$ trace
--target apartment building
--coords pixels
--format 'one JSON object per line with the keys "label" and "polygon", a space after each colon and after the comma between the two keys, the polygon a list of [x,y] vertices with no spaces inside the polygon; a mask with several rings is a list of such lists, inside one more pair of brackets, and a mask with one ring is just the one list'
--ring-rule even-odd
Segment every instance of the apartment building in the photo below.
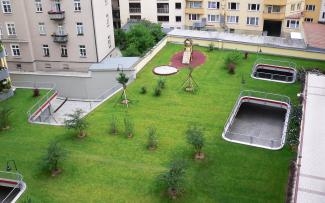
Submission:
{"label": "apartment building", "polygon": [[320,7],[321,5],[319,19],[319,23],[325,24],[325,0],[321,0],[321,4]]}
{"label": "apartment building", "polygon": [[317,23],[319,19],[320,15],[321,5],[321,1],[323,0],[305,0],[305,8],[304,17],[304,21],[307,22]]}
{"label": "apartment building", "polygon": [[26,71],[87,71],[89,66],[102,60],[110,55],[115,46],[114,39],[114,35],[111,0],[28,0],[1,0],[0,19],[0,37],[6,48],[8,65],[11,70]]}
{"label": "apartment building", "polygon": [[150,0],[112,0],[115,1],[119,1],[120,15],[121,24],[122,26],[131,21],[136,21],[142,19],[148,20],[152,22],[161,23],[161,26],[165,28],[176,28],[180,29],[184,27],[184,18],[185,0],[158,0],[154,1]]}

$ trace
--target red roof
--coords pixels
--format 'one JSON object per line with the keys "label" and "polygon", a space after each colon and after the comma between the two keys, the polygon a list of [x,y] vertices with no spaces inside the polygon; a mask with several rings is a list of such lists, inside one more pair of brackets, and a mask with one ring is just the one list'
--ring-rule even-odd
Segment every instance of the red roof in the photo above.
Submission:
{"label": "red roof", "polygon": [[316,48],[325,49],[325,26],[324,24],[308,23],[304,23],[303,28],[304,26],[305,39],[308,46],[311,47]]}

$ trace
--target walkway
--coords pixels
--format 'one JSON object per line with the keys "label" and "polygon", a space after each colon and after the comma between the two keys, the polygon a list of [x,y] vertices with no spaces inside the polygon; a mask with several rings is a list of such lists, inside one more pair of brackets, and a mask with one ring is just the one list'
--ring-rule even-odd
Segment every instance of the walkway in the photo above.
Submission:
{"label": "walkway", "polygon": [[304,114],[302,124],[301,147],[300,145],[299,155],[301,158],[301,164],[300,171],[298,168],[298,175],[296,192],[296,203],[325,203],[325,117],[324,119],[325,111],[325,75],[308,74],[306,82],[306,97],[304,107]]}

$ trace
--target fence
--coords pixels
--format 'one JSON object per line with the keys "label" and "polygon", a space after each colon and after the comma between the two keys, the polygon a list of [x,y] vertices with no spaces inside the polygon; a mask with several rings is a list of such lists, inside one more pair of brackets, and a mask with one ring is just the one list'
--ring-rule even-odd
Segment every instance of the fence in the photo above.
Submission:
{"label": "fence", "polygon": [[22,175],[21,175],[18,173],[14,173],[10,172],[0,171],[0,179],[1,179],[12,182],[13,184],[14,182],[16,183],[12,189],[5,198],[0,201],[3,202],[7,202],[7,199],[12,195],[15,190],[19,188],[20,184],[22,181],[23,180]]}

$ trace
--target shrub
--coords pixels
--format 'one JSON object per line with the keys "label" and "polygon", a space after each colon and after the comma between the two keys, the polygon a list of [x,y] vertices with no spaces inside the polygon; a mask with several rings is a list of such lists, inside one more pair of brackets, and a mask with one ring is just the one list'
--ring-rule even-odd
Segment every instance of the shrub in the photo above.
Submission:
{"label": "shrub", "polygon": [[10,124],[10,116],[12,113],[12,108],[5,106],[0,108],[0,130],[4,130],[9,128]]}
{"label": "shrub", "polygon": [[59,162],[66,156],[66,152],[63,149],[59,144],[58,141],[54,141],[50,143],[47,149],[47,153],[45,157],[44,158],[45,169],[49,170],[52,174],[52,176],[54,176],[58,174],[63,170],[59,169]]}
{"label": "shrub", "polygon": [[211,42],[208,47],[208,51],[211,52],[214,50],[214,44]]}
{"label": "shrub", "polygon": [[241,61],[241,53],[239,51],[235,50],[236,51],[233,51],[229,54],[228,55],[226,61],[226,65],[229,66],[227,65],[232,63],[236,65]]}
{"label": "shrub", "polygon": [[153,150],[157,148],[158,146],[158,141],[157,137],[156,128],[152,127],[150,128],[148,128],[148,142],[147,147],[149,150]]}
{"label": "shrub", "polygon": [[124,130],[125,136],[127,136],[128,138],[132,138],[134,133],[134,125],[131,119],[127,116],[124,118],[124,122],[125,132]]}
{"label": "shrub", "polygon": [[40,90],[38,88],[34,88],[33,91],[33,97],[39,97],[40,95]]}
{"label": "shrub", "polygon": [[118,132],[118,121],[117,117],[113,115],[111,119],[109,133],[113,135],[116,135]]}
{"label": "shrub", "polygon": [[198,127],[194,125],[195,126],[190,126],[186,132],[187,138],[188,143],[192,145],[194,147],[195,153],[195,158],[198,159],[203,159],[204,157],[204,153],[203,155],[202,149],[204,145],[205,141],[204,139],[204,135],[201,129]]}
{"label": "shrub", "polygon": [[157,84],[157,86],[161,88],[162,89],[166,88],[165,87],[165,82],[166,84],[165,79],[161,78],[159,78]]}
{"label": "shrub", "polygon": [[124,89],[126,89],[127,82],[129,81],[129,76],[128,78],[124,72],[120,72],[118,77],[116,79],[118,82],[119,83],[123,86]]}
{"label": "shrub", "polygon": [[248,51],[244,52],[244,59],[247,60],[248,58],[249,53],[247,52]]}
{"label": "shrub", "polygon": [[184,186],[185,178],[185,162],[182,160],[176,160],[171,163],[171,164],[168,171],[167,171],[159,176],[158,177],[159,182],[167,193],[170,198],[175,199],[179,197],[185,190]]}
{"label": "shrub", "polygon": [[82,118],[83,110],[79,109],[77,109],[73,114],[69,114],[65,115],[70,119],[66,119],[64,122],[67,129],[72,129],[76,131],[78,137],[81,138],[85,137],[86,136],[86,132],[85,131],[88,127],[88,123]]}
{"label": "shrub", "polygon": [[162,90],[160,87],[161,86],[157,86],[156,88],[155,86],[154,92],[154,96],[158,97],[161,96]]}
{"label": "shrub", "polygon": [[300,141],[299,142],[300,132],[300,125],[302,117],[302,107],[300,106],[294,106],[292,109],[287,135],[287,142],[292,149],[292,150],[296,151]]}
{"label": "shrub", "polygon": [[146,94],[147,92],[147,88],[144,86],[143,85],[140,89],[140,94]]}
{"label": "shrub", "polygon": [[231,63],[227,65],[228,69],[228,73],[231,74],[235,74],[236,65],[233,63]]}

